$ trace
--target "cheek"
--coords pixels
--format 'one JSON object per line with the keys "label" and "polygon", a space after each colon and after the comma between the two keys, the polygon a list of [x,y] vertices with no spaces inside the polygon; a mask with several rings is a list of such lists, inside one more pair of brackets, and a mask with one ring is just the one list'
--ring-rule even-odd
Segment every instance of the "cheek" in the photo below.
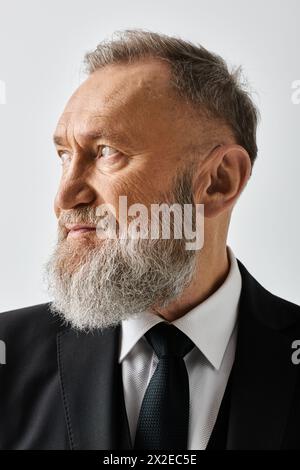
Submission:
{"label": "cheek", "polygon": [[151,160],[144,155],[143,161],[139,160],[134,161],[121,171],[109,174],[105,174],[101,172],[95,173],[92,178],[91,183],[98,196],[98,204],[105,203],[111,204],[116,208],[119,206],[119,196],[127,196],[127,205],[138,203],[144,204],[149,207],[150,203],[160,202],[162,194],[170,189],[172,185],[172,179],[177,170],[173,165],[169,165],[165,158],[161,158],[158,163],[153,157]]}
{"label": "cheek", "polygon": [[127,196],[127,204],[128,206],[135,203],[147,204],[148,199],[152,197],[153,190],[147,181],[145,177],[141,174],[136,174],[134,175],[129,175],[125,178],[119,178],[115,183],[113,190],[114,198],[118,202],[120,196]]}

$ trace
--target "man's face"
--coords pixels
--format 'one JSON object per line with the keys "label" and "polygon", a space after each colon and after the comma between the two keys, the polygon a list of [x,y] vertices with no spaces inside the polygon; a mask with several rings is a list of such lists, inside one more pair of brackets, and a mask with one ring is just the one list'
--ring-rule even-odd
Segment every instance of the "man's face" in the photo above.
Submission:
{"label": "man's face", "polygon": [[160,194],[168,190],[175,175],[182,170],[187,158],[185,151],[191,139],[191,132],[184,118],[184,107],[175,98],[168,82],[169,70],[165,64],[157,61],[153,61],[132,65],[116,65],[108,66],[92,74],[71,97],[59,121],[55,134],[57,149],[64,161],[62,179],[55,203],[55,210],[58,218],[62,212],[86,205],[95,207],[104,203],[111,203],[117,209],[119,195],[127,195],[128,204],[138,202],[148,205],[156,201]]}
{"label": "man's face", "polygon": [[50,289],[54,297],[53,308],[75,327],[87,330],[112,326],[129,317],[140,313],[154,306],[165,305],[172,299],[176,298],[190,282],[194,272],[196,258],[195,253],[185,249],[185,239],[141,239],[133,242],[116,239],[99,240],[94,230],[81,232],[70,230],[70,226],[82,223],[96,226],[95,209],[102,204],[111,204],[115,209],[117,222],[119,197],[127,195],[127,206],[136,203],[144,204],[148,208],[153,203],[177,202],[182,205],[193,204],[191,176],[188,151],[193,135],[188,109],[175,97],[169,84],[169,71],[166,65],[156,61],[129,65],[118,65],[108,66],[92,74],[80,87],[70,99],[57,126],[55,140],[63,165],[61,184],[55,202],[55,209],[59,222],[59,242],[48,264],[47,271]]}

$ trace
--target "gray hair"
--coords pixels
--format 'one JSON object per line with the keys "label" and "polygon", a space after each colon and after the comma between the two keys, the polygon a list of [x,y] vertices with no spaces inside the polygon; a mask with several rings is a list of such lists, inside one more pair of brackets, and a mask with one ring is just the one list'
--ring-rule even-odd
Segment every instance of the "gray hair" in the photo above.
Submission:
{"label": "gray hair", "polygon": [[244,147],[248,153],[253,167],[257,154],[256,132],[259,113],[250,95],[241,79],[241,68],[230,71],[225,61],[219,56],[209,51],[202,46],[191,43],[180,38],[174,37],[139,29],[131,29],[115,32],[110,40],[104,40],[100,42],[95,50],[86,54],[84,61],[87,73],[91,73],[107,65],[119,63],[129,64],[145,58],[158,58],[167,62],[170,66],[172,83],[175,87],[180,97],[186,99],[195,109],[204,111],[212,118],[222,119],[231,129],[238,144]]}

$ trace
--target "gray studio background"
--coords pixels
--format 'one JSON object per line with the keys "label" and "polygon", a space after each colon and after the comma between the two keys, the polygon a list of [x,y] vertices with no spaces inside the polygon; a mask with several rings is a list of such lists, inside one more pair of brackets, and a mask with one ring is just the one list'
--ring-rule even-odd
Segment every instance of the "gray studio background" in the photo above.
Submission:
{"label": "gray studio background", "polygon": [[299,219],[300,173],[299,138],[300,106],[292,102],[292,83],[300,79],[300,0],[278,1],[242,0],[158,1],[87,0],[81,1],[59,0],[0,0],[0,80],[6,84],[6,104],[0,104],[0,126],[1,178],[0,191],[1,213],[0,250],[0,311],[43,302],[48,299],[42,280],[42,268],[54,244],[56,236],[56,223],[53,211],[53,200],[60,173],[60,167],[51,140],[56,121],[67,99],[83,78],[81,64],[83,54],[117,29],[139,27],[176,35],[195,41],[220,54],[232,65],[242,64],[251,86],[256,91],[255,100],[260,109],[262,119],[258,134],[259,153],[251,179],[234,211],[228,242],[236,255],[265,287],[278,295],[300,304],[300,223]]}

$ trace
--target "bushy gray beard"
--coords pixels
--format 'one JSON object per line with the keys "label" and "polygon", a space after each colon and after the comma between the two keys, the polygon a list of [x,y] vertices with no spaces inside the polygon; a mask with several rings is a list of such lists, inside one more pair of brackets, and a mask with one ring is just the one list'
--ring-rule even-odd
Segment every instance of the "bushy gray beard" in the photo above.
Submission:
{"label": "bushy gray beard", "polygon": [[[75,329],[88,331],[116,326],[123,320],[141,315],[152,307],[165,307],[182,293],[192,280],[196,263],[196,252],[185,248],[186,239],[141,239],[104,239],[92,242],[89,238],[69,241],[63,228],[59,226],[59,236],[56,248],[46,266],[45,272],[50,293],[53,299],[51,306],[52,312],[59,315]],[[181,204],[193,204],[190,176],[184,175],[175,186],[172,199]],[[85,223],[91,222],[96,223],[95,209],[87,207],[81,209],[75,209],[64,218],[64,222]]]}

